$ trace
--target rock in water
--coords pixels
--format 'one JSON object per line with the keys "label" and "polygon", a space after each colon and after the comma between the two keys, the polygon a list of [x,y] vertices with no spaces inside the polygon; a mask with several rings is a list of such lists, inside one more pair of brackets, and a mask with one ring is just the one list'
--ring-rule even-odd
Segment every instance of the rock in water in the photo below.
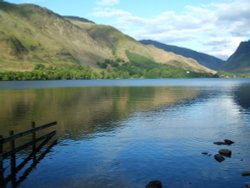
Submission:
{"label": "rock in water", "polygon": [[227,145],[231,145],[234,144],[234,141],[227,139],[224,140],[224,141]]}
{"label": "rock in water", "polygon": [[214,142],[215,145],[226,145],[226,143],[225,142],[217,141],[219,142]]}
{"label": "rock in water", "polygon": [[225,159],[221,154],[218,154],[214,155],[215,160],[219,162],[221,162],[225,160]]}
{"label": "rock in water", "polygon": [[155,180],[150,182],[149,182],[147,186],[145,187],[148,188],[163,188],[162,185],[161,181],[157,180]]}
{"label": "rock in water", "polygon": [[248,188],[250,188],[250,182],[246,182],[248,183],[245,183],[245,187]]}
{"label": "rock in water", "polygon": [[220,151],[219,149],[219,154],[220,154],[227,157],[231,157],[232,153],[232,151],[227,149],[221,149]]}
{"label": "rock in water", "polygon": [[202,152],[203,155],[208,155],[208,152]]}
{"label": "rock in water", "polygon": [[250,176],[250,171],[244,171],[243,173],[242,171],[242,176]]}

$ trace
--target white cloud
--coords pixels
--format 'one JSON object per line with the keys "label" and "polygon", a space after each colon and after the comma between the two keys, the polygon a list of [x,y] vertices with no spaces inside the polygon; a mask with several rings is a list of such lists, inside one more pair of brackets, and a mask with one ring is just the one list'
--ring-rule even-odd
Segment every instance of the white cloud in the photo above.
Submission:
{"label": "white cloud", "polygon": [[113,6],[119,3],[121,1],[119,0],[100,0],[96,3],[101,6]]}
{"label": "white cloud", "polygon": [[231,55],[235,50],[241,41],[249,39],[250,35],[250,5],[249,0],[234,0],[228,3],[216,3],[200,6],[186,6],[184,12],[178,14],[172,11],[163,12],[151,18],[145,18],[134,15],[127,11],[110,7],[100,7],[93,12],[92,15],[97,17],[108,18],[112,20],[114,26],[139,40],[142,39],[150,39],[157,40],[161,42],[179,45],[214,55],[225,58]]}

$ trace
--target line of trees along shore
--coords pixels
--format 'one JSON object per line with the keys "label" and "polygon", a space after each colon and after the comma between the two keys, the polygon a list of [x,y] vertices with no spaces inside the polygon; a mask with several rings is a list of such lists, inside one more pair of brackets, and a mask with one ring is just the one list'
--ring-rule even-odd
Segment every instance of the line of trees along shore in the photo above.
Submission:
{"label": "line of trees along shore", "polygon": [[84,79],[115,79],[119,78],[123,79],[130,78],[182,78],[205,77],[218,77],[215,75],[204,73],[199,73],[185,70],[166,65],[164,65],[152,62],[143,63],[133,62],[126,62],[119,60],[106,60],[101,63],[97,63],[100,69],[98,72],[93,70],[89,67],[80,65],[75,65],[63,67],[55,67],[49,66],[47,67],[42,64],[37,64],[32,71],[16,72],[9,71],[7,72],[0,72],[0,80],[48,80],[61,80]]}

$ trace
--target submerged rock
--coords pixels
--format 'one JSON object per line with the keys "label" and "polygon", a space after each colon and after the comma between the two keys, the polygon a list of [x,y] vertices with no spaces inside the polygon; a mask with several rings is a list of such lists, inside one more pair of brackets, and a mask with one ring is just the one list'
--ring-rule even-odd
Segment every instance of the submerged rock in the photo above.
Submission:
{"label": "submerged rock", "polygon": [[214,144],[219,145],[230,145],[234,144],[234,141],[227,139],[223,140],[225,141],[220,141],[214,142]]}
{"label": "submerged rock", "polygon": [[221,154],[218,154],[214,155],[215,160],[219,162],[221,162],[225,160],[225,159]]}
{"label": "submerged rock", "polygon": [[228,145],[224,142],[220,141],[216,142],[213,143],[216,145]]}
{"label": "submerged rock", "polygon": [[225,144],[230,145],[234,144],[234,141],[227,139],[224,140]]}
{"label": "submerged rock", "polygon": [[161,181],[157,180],[155,180],[150,182],[149,182],[147,186],[145,187],[148,188],[163,188],[162,185]]}
{"label": "submerged rock", "polygon": [[250,182],[246,182],[248,183],[245,183],[245,187],[248,188],[250,188]]}
{"label": "submerged rock", "polygon": [[208,155],[208,152],[202,152],[203,155]]}
{"label": "submerged rock", "polygon": [[250,171],[243,171],[242,174],[242,176],[250,176]]}
{"label": "submerged rock", "polygon": [[220,151],[219,149],[219,154],[227,157],[231,157],[232,153],[232,151],[227,149],[221,149]]}

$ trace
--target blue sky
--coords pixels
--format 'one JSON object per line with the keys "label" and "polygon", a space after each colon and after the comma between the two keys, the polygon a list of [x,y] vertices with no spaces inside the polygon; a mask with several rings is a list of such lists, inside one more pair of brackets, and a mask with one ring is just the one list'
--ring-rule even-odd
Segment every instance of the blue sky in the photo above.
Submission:
{"label": "blue sky", "polygon": [[173,1],[165,0],[70,0],[9,0],[9,2],[16,3],[32,3],[40,5],[62,15],[72,15],[87,18],[99,24],[105,24],[114,26],[123,32],[137,39],[153,39],[164,43],[181,46],[189,48],[216,56],[225,59],[233,53],[241,41],[248,40],[250,37],[250,4],[249,0],[177,0]]}

